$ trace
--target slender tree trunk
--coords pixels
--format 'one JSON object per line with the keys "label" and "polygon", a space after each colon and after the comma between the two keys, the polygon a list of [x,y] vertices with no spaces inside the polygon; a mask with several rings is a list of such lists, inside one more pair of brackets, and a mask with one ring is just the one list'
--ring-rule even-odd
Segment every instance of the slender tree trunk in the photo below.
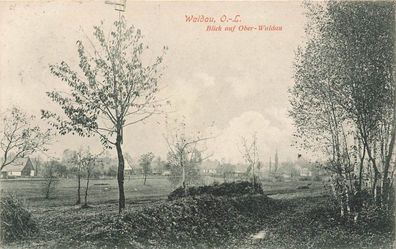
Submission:
{"label": "slender tree trunk", "polygon": [[186,195],[187,195],[186,182],[186,177],[185,166],[183,162],[183,155],[184,151],[181,152],[180,160],[180,164],[182,168],[182,184],[185,194]]}
{"label": "slender tree trunk", "polygon": [[380,177],[380,173],[376,165],[375,159],[368,153],[369,159],[371,162],[373,167],[374,173],[374,179],[372,188],[372,192],[374,199],[378,205],[379,204],[381,203],[378,203],[379,199],[378,192],[379,194],[378,189],[379,191],[377,184],[378,186],[378,181]]}
{"label": "slender tree trunk", "polygon": [[146,180],[147,174],[145,172],[144,177],[144,186],[146,184]]}
{"label": "slender tree trunk", "polygon": [[116,145],[118,160],[118,172],[117,177],[119,192],[119,213],[121,213],[125,208],[125,204],[124,185],[124,158],[122,152],[121,143],[122,139],[121,132],[118,132],[116,141]]}
{"label": "slender tree trunk", "polygon": [[79,205],[81,202],[81,190],[80,192],[81,188],[81,176],[80,172],[78,172],[77,179],[78,183],[77,190],[77,198],[76,205]]}
{"label": "slender tree trunk", "polygon": [[87,207],[88,205],[87,201],[88,193],[89,185],[90,177],[90,173],[88,170],[87,175],[87,180],[85,192],[84,202],[84,206]]}
{"label": "slender tree trunk", "polygon": [[344,211],[345,213],[344,208],[343,197],[341,194],[340,203],[340,216],[343,217],[344,217]]}
{"label": "slender tree trunk", "polygon": [[345,185],[344,184],[345,198],[345,203],[347,214],[349,215],[351,214],[350,199],[349,194],[349,190],[347,186]]}
{"label": "slender tree trunk", "polygon": [[[385,205],[389,208],[394,204],[390,202],[391,194],[393,193],[392,188],[393,180],[392,182],[394,169],[393,170],[390,177],[388,177],[389,175],[389,170],[394,150],[394,148],[396,137],[396,88],[394,85],[393,87],[393,115],[391,129],[391,135],[390,142],[388,150],[388,154],[386,155],[384,168],[383,183],[384,199],[386,200]],[[393,58],[393,62],[395,62],[396,60],[396,54],[394,54]],[[396,75],[394,72],[393,76],[394,82],[396,79]]]}
{"label": "slender tree trunk", "polygon": [[[388,202],[390,190],[390,181],[391,183],[390,177],[388,180],[389,171],[391,160],[393,154],[395,141],[396,137],[396,123],[395,125],[396,119],[396,114],[394,114],[394,122],[392,128],[391,136],[391,140],[389,145],[388,154],[386,155],[384,167],[383,176],[383,198],[385,201],[385,205],[393,204]],[[396,108],[395,106],[395,110],[396,112]]]}
{"label": "slender tree trunk", "polygon": [[185,174],[185,168],[183,164],[182,169],[182,185],[184,189],[186,195],[186,192],[187,194],[185,179],[186,179]]}
{"label": "slender tree trunk", "polygon": [[255,166],[253,162],[252,166],[253,178],[253,188],[255,191],[256,183],[255,170]]}
{"label": "slender tree trunk", "polygon": [[362,191],[362,187],[363,171],[364,163],[366,150],[364,148],[362,157],[360,157],[359,173],[359,191]]}
{"label": "slender tree trunk", "polygon": [[52,182],[52,178],[51,176],[48,180],[48,182],[46,192],[46,197],[44,198],[49,199],[50,195],[50,190]]}
{"label": "slender tree trunk", "polygon": [[380,204],[379,202],[378,195],[377,197],[378,191],[377,184],[380,177],[380,173],[376,164],[376,162],[368,143],[367,138],[369,136],[362,136],[365,149],[366,149],[368,158],[372,165],[372,167],[374,171],[374,177],[371,191],[375,202],[379,205]]}

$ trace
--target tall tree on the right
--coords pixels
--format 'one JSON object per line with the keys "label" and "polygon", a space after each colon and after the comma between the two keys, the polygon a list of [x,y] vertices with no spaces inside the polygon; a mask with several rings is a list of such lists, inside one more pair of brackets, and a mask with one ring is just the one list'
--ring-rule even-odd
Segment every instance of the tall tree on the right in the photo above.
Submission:
{"label": "tall tree on the right", "polygon": [[[334,191],[340,195],[341,213],[354,213],[354,207],[350,205],[351,199],[364,190],[364,185],[370,186],[367,190],[379,206],[389,206],[390,194],[392,188],[394,167],[391,163],[393,157],[396,131],[395,74],[395,4],[390,2],[353,2],[331,1],[324,4],[306,4],[308,23],[306,28],[307,42],[298,50],[295,65],[295,84],[291,90],[291,109],[290,114],[294,121],[296,129],[296,136],[303,146],[318,152],[323,152],[330,157],[326,166],[334,173],[335,182]],[[369,181],[363,184],[368,177]]]}

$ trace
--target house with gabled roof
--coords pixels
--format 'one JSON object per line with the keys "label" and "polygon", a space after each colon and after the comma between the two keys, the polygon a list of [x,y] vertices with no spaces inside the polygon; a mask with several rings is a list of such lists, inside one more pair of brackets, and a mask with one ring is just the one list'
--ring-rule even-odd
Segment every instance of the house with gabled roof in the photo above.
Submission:
{"label": "house with gabled roof", "polygon": [[35,176],[35,169],[31,160],[28,156],[27,158],[21,158],[10,164],[5,166],[1,171],[1,176],[2,178],[15,177],[28,177]]}
{"label": "house with gabled roof", "polygon": [[203,175],[216,175],[218,173],[217,171],[220,164],[217,160],[206,160],[202,162],[201,161],[200,169]]}

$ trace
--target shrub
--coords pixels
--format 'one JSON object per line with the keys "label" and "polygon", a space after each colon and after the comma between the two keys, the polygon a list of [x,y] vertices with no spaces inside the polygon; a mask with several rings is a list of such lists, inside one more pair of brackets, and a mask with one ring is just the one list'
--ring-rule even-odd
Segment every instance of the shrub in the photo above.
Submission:
{"label": "shrub", "polygon": [[208,194],[216,196],[230,196],[250,194],[264,194],[261,184],[257,182],[254,186],[252,182],[245,181],[240,182],[232,182],[228,183],[226,182],[221,184],[215,183],[212,185],[202,186],[190,187],[185,191],[183,187],[179,187],[169,194],[168,199],[172,200],[183,197],[188,196],[195,196],[199,195]]}
{"label": "shrub", "polygon": [[25,209],[21,201],[14,196],[10,194],[0,198],[0,236],[2,243],[9,242],[22,239],[32,234],[37,231],[37,227],[35,222],[32,218],[31,213]]}
{"label": "shrub", "polygon": [[274,177],[276,182],[284,182],[285,178],[284,180],[284,176],[280,175],[275,175]]}
{"label": "shrub", "polygon": [[299,179],[299,181],[312,181],[312,177],[310,176],[301,176]]}
{"label": "shrub", "polygon": [[322,177],[318,175],[315,175],[312,180],[315,181],[322,181]]}

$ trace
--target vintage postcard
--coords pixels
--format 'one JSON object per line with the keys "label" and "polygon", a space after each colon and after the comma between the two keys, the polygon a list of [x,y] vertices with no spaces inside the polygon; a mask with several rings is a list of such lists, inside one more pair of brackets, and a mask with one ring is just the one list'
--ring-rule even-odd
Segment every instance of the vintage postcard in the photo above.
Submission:
{"label": "vintage postcard", "polygon": [[396,168],[395,1],[146,1],[116,0],[0,1],[0,247],[5,248],[314,248],[392,248],[395,244],[394,173]]}

